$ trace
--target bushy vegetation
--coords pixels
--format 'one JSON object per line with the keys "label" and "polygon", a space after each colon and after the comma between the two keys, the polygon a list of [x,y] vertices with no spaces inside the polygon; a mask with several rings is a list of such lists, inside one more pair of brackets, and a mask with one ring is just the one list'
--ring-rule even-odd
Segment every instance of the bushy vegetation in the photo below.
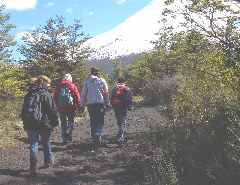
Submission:
{"label": "bushy vegetation", "polygon": [[[172,29],[168,27],[161,31],[159,38],[159,42],[156,42],[156,51],[137,61],[131,65],[129,71],[131,75],[129,82],[144,96],[146,101],[155,102],[159,102],[166,107],[162,113],[169,118],[169,122],[166,128],[162,129],[155,135],[146,139],[161,144],[161,148],[171,157],[170,161],[173,161],[177,179],[174,184],[182,184],[186,185],[199,184],[235,184],[240,180],[239,150],[240,144],[239,140],[240,136],[239,131],[240,112],[239,101],[239,59],[239,39],[240,35],[237,24],[239,16],[239,12],[232,9],[221,1],[193,1],[183,10],[167,11],[172,14],[176,13],[184,15],[186,30],[178,33],[171,32]],[[206,21],[204,26],[194,15],[197,15]],[[224,12],[228,16],[224,17],[224,22],[218,15]],[[158,182],[156,181],[149,184],[160,184],[161,176],[160,174]],[[154,178],[154,173],[150,172],[147,175]],[[171,135],[163,134],[170,131],[168,130],[172,130]],[[167,140],[168,143],[163,144],[161,140]],[[155,155],[147,153],[150,158]],[[167,1],[170,6],[173,1]],[[139,159],[140,164],[143,159]],[[158,167],[161,168],[161,162]],[[210,24],[210,28],[206,26]],[[150,161],[154,162],[154,158]],[[155,171],[160,170],[156,168]]]}
{"label": "bushy vegetation", "polygon": [[[24,94],[26,93],[26,87],[30,82],[31,77],[35,77],[38,75],[46,75],[52,79],[52,85],[51,90],[54,90],[57,84],[62,78],[65,73],[71,73],[73,77],[73,81],[77,84],[78,88],[81,89],[83,82],[89,74],[89,69],[85,64],[87,58],[90,52],[90,49],[82,45],[89,37],[83,32],[82,26],[79,21],[75,20],[73,24],[69,25],[66,24],[63,17],[57,16],[48,20],[45,25],[41,26],[30,32],[23,37],[23,43],[19,48],[20,53],[25,57],[20,61],[13,61],[11,58],[11,52],[10,47],[15,44],[13,37],[10,34],[10,30],[15,27],[9,23],[10,16],[6,14],[3,5],[0,9],[0,110],[0,132],[1,136],[0,143],[0,148],[4,143],[9,146],[9,142],[5,142],[7,137],[9,139],[14,139],[15,135],[11,136],[9,134],[18,132],[12,132],[15,130],[22,129],[22,126],[20,122],[20,113]],[[101,75],[111,84],[112,82],[111,78],[105,73],[101,71]]]}
{"label": "bushy vegetation", "polygon": [[[239,105],[240,91],[239,75],[240,69],[240,51],[239,12],[232,8],[222,1],[214,0],[190,0],[184,9],[175,8],[167,11],[168,5],[172,5],[175,0],[167,1],[164,15],[171,15],[176,17],[181,14],[184,19],[183,25],[186,29],[180,32],[176,32],[170,27],[166,26],[161,31],[154,51],[139,58],[130,66],[127,75],[128,83],[133,90],[135,94],[143,96],[146,102],[154,105],[159,103],[166,108],[160,112],[168,118],[168,123],[163,127],[159,126],[158,130],[147,134],[141,146],[147,148],[139,148],[139,156],[132,161],[133,170],[137,169],[142,179],[139,183],[156,185],[157,184],[210,185],[214,184],[223,185],[232,185],[240,181],[240,133],[240,109]],[[24,38],[25,43],[20,49],[26,59],[21,66],[11,65],[9,61],[9,46],[13,45],[13,40],[8,33],[13,26],[7,23],[9,17],[3,13],[4,8],[0,8],[0,43],[6,43],[0,47],[0,97],[11,98],[11,101],[2,100],[0,105],[1,111],[0,120],[16,120],[21,102],[13,98],[24,95],[24,87],[28,78],[39,74],[46,74],[56,82],[60,79],[63,73],[71,72],[75,81],[80,88],[88,73],[85,64],[86,59],[89,53],[89,48],[82,47],[84,42],[87,38],[81,30],[82,26],[77,21],[72,25],[65,25],[63,17],[50,18],[46,25],[38,28]],[[117,64],[113,73],[114,79],[126,74]],[[4,133],[5,128],[0,121],[0,133]],[[100,74],[108,79],[111,85],[112,81],[105,73]],[[139,168],[144,169],[139,172]]]}

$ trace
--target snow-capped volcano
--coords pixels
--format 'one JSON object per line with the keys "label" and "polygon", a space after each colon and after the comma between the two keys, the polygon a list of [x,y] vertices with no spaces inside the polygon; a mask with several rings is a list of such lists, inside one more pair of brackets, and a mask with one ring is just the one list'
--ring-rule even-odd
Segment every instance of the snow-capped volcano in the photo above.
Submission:
{"label": "snow-capped volcano", "polygon": [[[113,59],[120,56],[125,56],[133,54],[137,54],[148,51],[152,50],[155,46],[151,43],[159,38],[156,34],[165,26],[172,26],[175,33],[181,31],[189,29],[181,24],[185,20],[182,13],[178,13],[185,9],[185,6],[192,2],[188,0],[176,0],[173,4],[166,6],[165,4],[165,0],[152,0],[152,2],[141,10],[132,16],[128,18],[122,23],[111,30],[107,32],[100,34],[85,43],[96,51],[91,57],[93,59],[103,59],[108,58]],[[196,20],[208,30],[211,26],[210,27],[210,22],[206,20],[203,15],[199,14],[193,14],[194,19]],[[174,15],[176,17],[169,15],[166,18],[162,14],[166,8],[175,12],[180,11]],[[236,5],[238,1],[230,1],[229,2],[234,8],[239,10],[239,6]],[[218,12],[218,17],[226,17],[230,13]],[[224,26],[226,25],[226,21],[219,19],[219,22],[215,24]],[[162,21],[163,18],[167,19],[167,22]]]}
{"label": "snow-capped volcano", "polygon": [[162,17],[162,12],[164,5],[164,0],[153,0],[150,4],[145,7],[134,15],[125,20],[125,21],[116,27],[109,31],[101,34],[87,41],[87,45],[88,45],[96,50],[96,53],[92,57],[97,59],[108,58],[115,58],[119,56],[127,55],[132,54],[136,54],[147,51],[151,50],[155,46],[150,42],[157,39],[156,33],[158,32],[161,26],[161,22],[159,23]]}

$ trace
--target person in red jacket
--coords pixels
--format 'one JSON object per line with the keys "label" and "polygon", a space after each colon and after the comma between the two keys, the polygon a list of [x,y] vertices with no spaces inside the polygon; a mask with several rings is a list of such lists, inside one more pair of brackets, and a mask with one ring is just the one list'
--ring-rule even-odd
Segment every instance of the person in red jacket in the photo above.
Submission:
{"label": "person in red jacket", "polygon": [[80,104],[80,94],[78,89],[76,85],[72,82],[72,78],[71,74],[67,73],[69,74],[65,74],[62,80],[59,84],[54,94],[54,100],[58,110],[60,114],[61,125],[62,137],[62,143],[65,144],[72,141],[72,134],[74,126],[74,122],[75,112],[79,108]]}

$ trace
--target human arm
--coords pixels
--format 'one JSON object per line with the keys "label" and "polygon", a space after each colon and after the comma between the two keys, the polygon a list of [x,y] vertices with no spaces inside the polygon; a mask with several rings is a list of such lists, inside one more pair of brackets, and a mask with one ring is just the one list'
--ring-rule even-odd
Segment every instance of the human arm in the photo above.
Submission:
{"label": "human arm", "polygon": [[78,89],[76,85],[74,83],[73,86],[72,91],[74,99],[74,104],[75,108],[79,108],[80,106],[80,94]]}
{"label": "human arm", "polygon": [[87,91],[87,86],[86,81],[85,81],[82,88],[80,96],[80,101],[81,99],[80,103],[80,107],[84,107],[86,103],[87,92],[88,90]]}
{"label": "human arm", "polygon": [[103,86],[103,90],[102,94],[104,99],[104,104],[108,107],[110,107],[109,92],[109,88],[107,83],[105,79],[101,78]]}

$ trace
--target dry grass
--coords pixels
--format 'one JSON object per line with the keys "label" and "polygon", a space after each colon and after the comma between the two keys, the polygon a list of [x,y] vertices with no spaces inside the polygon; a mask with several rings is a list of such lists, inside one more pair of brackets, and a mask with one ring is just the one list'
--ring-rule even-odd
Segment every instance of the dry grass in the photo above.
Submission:
{"label": "dry grass", "polygon": [[17,138],[22,137],[23,133],[23,129],[22,124],[19,117],[21,108],[22,99],[1,99],[0,102],[0,110],[1,108],[0,115],[0,136],[1,134],[0,141],[0,148],[3,148],[15,146],[17,144],[16,141]]}

